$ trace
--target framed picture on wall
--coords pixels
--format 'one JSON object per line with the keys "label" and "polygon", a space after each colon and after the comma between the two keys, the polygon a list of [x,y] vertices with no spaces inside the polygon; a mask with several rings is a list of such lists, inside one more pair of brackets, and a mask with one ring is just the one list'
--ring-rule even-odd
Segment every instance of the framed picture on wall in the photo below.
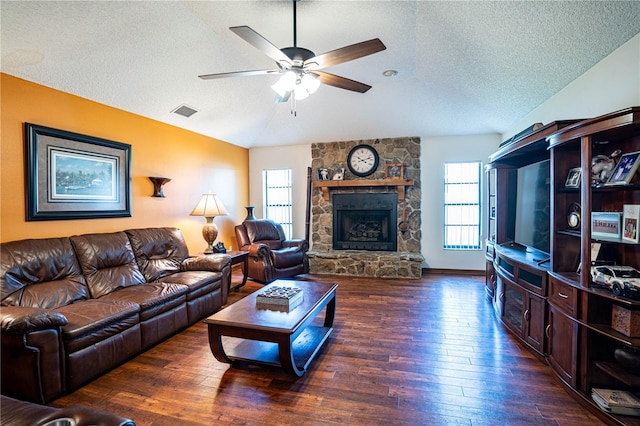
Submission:
{"label": "framed picture on wall", "polygon": [[74,219],[131,217],[131,145],[32,124],[25,123],[26,221]]}

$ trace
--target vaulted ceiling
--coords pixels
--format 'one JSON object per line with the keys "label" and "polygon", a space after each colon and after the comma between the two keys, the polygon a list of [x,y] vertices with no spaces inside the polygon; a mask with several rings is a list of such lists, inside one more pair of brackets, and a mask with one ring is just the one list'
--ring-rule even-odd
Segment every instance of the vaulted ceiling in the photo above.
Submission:
{"label": "vaulted ceiling", "polygon": [[[271,86],[278,78],[272,75],[210,80],[198,79],[201,74],[274,68],[274,62],[227,28],[246,24],[280,49],[293,45],[292,0],[255,1],[1,1],[1,70],[5,73],[245,147],[404,136],[428,136],[500,133],[640,32],[640,1],[357,1],[302,0],[297,3],[297,44],[318,54],[377,37],[387,46],[387,50],[325,70],[372,86],[364,95],[324,85],[308,99],[296,103],[294,117],[291,103],[275,103]],[[199,111],[188,119],[170,112],[183,103]],[[395,77],[382,76],[389,68],[399,72]]]}

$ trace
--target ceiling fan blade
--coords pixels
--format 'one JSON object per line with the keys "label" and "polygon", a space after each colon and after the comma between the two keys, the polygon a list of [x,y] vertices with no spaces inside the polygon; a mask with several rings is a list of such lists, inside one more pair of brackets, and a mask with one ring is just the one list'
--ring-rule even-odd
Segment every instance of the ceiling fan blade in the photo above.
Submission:
{"label": "ceiling fan blade", "polygon": [[273,70],[254,70],[233,72],[219,73],[200,75],[198,77],[205,80],[235,77],[252,76],[259,75],[276,74],[280,73],[280,70],[275,69]]}
{"label": "ceiling fan blade", "polygon": [[291,59],[275,46],[248,26],[238,26],[228,28],[237,35],[256,48],[278,63],[282,63],[291,64]]}
{"label": "ceiling fan blade", "polygon": [[372,86],[366,84],[342,77],[332,74],[320,71],[313,71],[310,73],[317,75],[320,81],[325,84],[333,86],[339,88],[356,92],[363,93],[367,92]]}
{"label": "ceiling fan blade", "polygon": [[325,68],[343,63],[379,52],[386,49],[386,46],[378,38],[354,44],[321,54],[305,61],[305,66],[314,64],[311,69],[320,69]]}

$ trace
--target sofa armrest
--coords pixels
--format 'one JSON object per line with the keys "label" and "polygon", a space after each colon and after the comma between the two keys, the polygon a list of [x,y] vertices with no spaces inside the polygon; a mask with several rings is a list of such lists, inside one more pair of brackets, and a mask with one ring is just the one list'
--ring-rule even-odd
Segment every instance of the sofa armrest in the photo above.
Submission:
{"label": "sofa armrest", "polygon": [[249,245],[249,256],[251,257],[265,259],[270,259],[270,255],[271,251],[270,247],[266,244],[258,243]]}
{"label": "sofa armrest", "polygon": [[54,421],[57,419],[66,418],[70,418],[74,420],[76,426],[92,426],[96,425],[107,426],[135,426],[135,424],[132,420],[113,413],[97,409],[82,405],[76,404],[62,408],[56,413],[49,416],[45,421]]}
{"label": "sofa armrest", "polygon": [[10,306],[3,306],[0,312],[0,325],[3,332],[14,334],[24,334],[33,331],[60,327],[67,324],[67,318],[61,313],[49,310],[38,308]]}
{"label": "sofa armrest", "polygon": [[303,251],[307,252],[309,248],[309,244],[307,240],[301,239],[295,239],[293,240],[284,240],[282,243],[283,248],[287,248],[294,247],[298,248]]}
{"label": "sofa armrest", "polygon": [[66,316],[54,311],[38,308],[10,306],[3,306],[0,312],[0,322],[2,330],[1,349],[1,384],[4,394],[40,403],[46,403],[64,391],[64,379],[65,357],[60,328],[68,323]]}
{"label": "sofa armrest", "polygon": [[193,271],[197,270],[206,271],[221,272],[225,267],[231,263],[231,257],[225,254],[211,254],[188,258],[183,261],[181,265],[181,271]]}

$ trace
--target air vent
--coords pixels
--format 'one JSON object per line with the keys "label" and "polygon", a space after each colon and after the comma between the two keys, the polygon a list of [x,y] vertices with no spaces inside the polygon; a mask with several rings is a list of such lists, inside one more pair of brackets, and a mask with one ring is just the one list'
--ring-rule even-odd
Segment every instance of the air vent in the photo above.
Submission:
{"label": "air vent", "polygon": [[191,107],[184,105],[180,105],[180,106],[171,111],[171,112],[182,116],[188,118],[190,117],[197,112],[199,112],[197,110]]}

